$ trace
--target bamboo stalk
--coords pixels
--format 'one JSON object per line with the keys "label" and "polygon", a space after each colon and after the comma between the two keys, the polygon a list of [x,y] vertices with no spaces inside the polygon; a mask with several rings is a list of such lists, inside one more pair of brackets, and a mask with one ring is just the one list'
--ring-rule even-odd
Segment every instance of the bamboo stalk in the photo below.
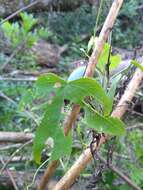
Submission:
{"label": "bamboo stalk", "polygon": [[[89,148],[85,150],[78,159],[69,170],[56,185],[53,190],[66,190],[73,184],[75,180],[87,165],[91,160],[92,158],[92,156]],[[143,73],[141,70],[137,69],[133,77],[127,87],[121,99],[117,105],[115,109],[112,113],[112,116],[117,118],[121,118],[127,110],[128,102],[131,101],[136,91],[139,87],[140,82],[143,80]],[[100,144],[100,147],[104,142],[103,140]],[[106,139],[110,138],[108,137],[110,136],[106,136]],[[96,143],[95,146],[96,148]]]}
{"label": "bamboo stalk", "polygon": [[[115,109],[112,114],[112,116],[114,116],[120,118],[123,116],[127,109],[129,103],[130,103],[136,92],[143,77],[143,72],[139,69],[137,69],[126,89],[125,92],[121,98]],[[143,66],[143,61],[142,64]]]}
{"label": "bamboo stalk", "polygon": [[59,161],[57,160],[55,160],[51,162],[45,172],[42,178],[41,179],[41,180],[37,189],[37,190],[41,190],[46,188],[47,183],[47,179],[50,179],[53,174],[54,174],[56,166],[57,167],[59,163]]}
{"label": "bamboo stalk", "polygon": [[[92,77],[93,76],[95,67],[98,62],[99,56],[101,55],[103,47],[108,37],[110,32],[113,27],[115,20],[122,5],[123,1],[124,0],[116,0],[113,2],[108,15],[106,19],[102,29],[100,33],[98,41],[95,46],[92,54],[89,60],[89,62],[86,71],[85,76],[90,77]],[[77,116],[80,110],[80,106],[76,104],[74,104],[71,112],[68,116],[64,125],[64,130],[66,136],[72,127],[72,125],[76,120]],[[47,174],[46,170],[43,177],[44,178],[48,179],[46,180],[47,184],[49,180],[52,175]],[[43,180],[41,178],[40,186],[44,187],[43,189],[39,188],[38,190],[44,190],[46,186],[46,183],[45,184],[45,185],[41,184]],[[46,169],[50,171],[50,166]],[[54,166],[56,166],[55,169],[56,170],[57,165]],[[89,159],[87,156],[87,160]],[[53,168],[52,169],[53,171]]]}

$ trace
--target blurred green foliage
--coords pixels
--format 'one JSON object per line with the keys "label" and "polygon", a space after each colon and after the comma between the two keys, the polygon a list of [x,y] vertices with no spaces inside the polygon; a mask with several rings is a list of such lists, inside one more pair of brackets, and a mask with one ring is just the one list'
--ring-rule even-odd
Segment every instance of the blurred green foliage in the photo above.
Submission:
{"label": "blurred green foliage", "polygon": [[20,13],[21,21],[22,22],[14,22],[12,23],[8,21],[4,22],[1,27],[2,27],[2,30],[5,36],[10,43],[12,48],[16,48],[19,45],[23,44],[23,42],[27,49],[28,48],[32,47],[32,46],[38,39],[42,37],[46,37],[48,38],[51,33],[45,28],[42,27],[38,29],[32,29],[34,28],[37,23],[38,25],[38,19],[33,16],[33,14],[27,14],[25,11],[24,13]]}
{"label": "blurred green foliage", "polygon": [[[78,43],[82,41],[84,35],[87,35],[87,39],[93,34],[93,30],[95,25],[97,13],[97,8],[95,8],[89,6],[85,5],[72,12],[70,12],[54,14],[54,16],[50,15],[49,20],[49,25],[53,31],[57,34],[58,40],[59,43],[72,42]],[[139,8],[142,2],[142,0],[138,0],[136,1],[132,0],[130,1],[128,0],[124,2],[119,15],[116,21],[115,25],[113,29],[113,44],[118,47],[131,48],[132,48],[140,44],[141,37],[143,34],[143,20],[142,9]],[[103,6],[100,20],[99,27],[103,24],[110,7],[109,5],[109,1],[105,1]]]}

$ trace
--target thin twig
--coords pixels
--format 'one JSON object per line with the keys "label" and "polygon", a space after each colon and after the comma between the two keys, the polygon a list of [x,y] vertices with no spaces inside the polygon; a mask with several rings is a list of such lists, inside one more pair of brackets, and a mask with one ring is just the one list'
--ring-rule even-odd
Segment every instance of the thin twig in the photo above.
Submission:
{"label": "thin twig", "polygon": [[24,7],[18,10],[4,19],[0,22],[0,26],[5,22],[11,19],[17,15],[21,12],[26,10],[40,2],[40,0],[37,0]]}
{"label": "thin twig", "polygon": [[[33,159],[31,157],[27,156],[16,156],[12,158],[10,162],[12,163],[16,163],[23,162],[30,161]],[[4,162],[8,162],[6,161],[10,158],[8,157],[3,157]],[[1,158],[1,157],[0,156],[0,158]]]}
{"label": "thin twig", "polygon": [[21,77],[17,78],[19,77],[15,78],[9,77],[1,77],[0,75],[0,81],[15,81],[19,82],[19,81],[23,82],[27,81],[28,82],[35,82],[37,79],[37,77],[25,77],[19,78]]}
{"label": "thin twig", "polygon": [[143,113],[138,112],[134,110],[132,110],[131,113],[134,114],[138,115],[139,116],[143,117]]}
{"label": "thin twig", "polygon": [[[6,171],[12,183],[15,190],[18,190],[18,188],[14,179],[9,169],[6,169]],[[2,157],[1,156],[0,160],[3,165],[5,165],[5,163]]]}
{"label": "thin twig", "polygon": [[0,176],[4,170],[5,170],[7,166],[10,162],[13,157],[26,146],[32,143],[34,141],[32,140],[31,140],[27,142],[22,145],[22,146],[12,153],[12,154],[4,165],[0,171]]}
{"label": "thin twig", "polygon": [[126,128],[127,131],[130,131],[136,129],[143,129],[143,123],[138,123],[134,125]]}
{"label": "thin twig", "polygon": [[9,97],[6,95],[1,91],[0,92],[0,97],[15,105],[17,105],[17,103]]}
{"label": "thin twig", "polygon": [[[114,157],[121,158],[121,159],[130,160],[130,157],[126,155],[121,154],[114,151]],[[102,149],[103,152],[108,153],[108,151],[104,149]]]}
{"label": "thin twig", "polygon": [[44,190],[45,188],[45,184],[47,184],[47,179],[48,179],[54,174],[56,166],[57,167],[59,163],[59,161],[57,160],[55,160],[50,163],[48,168],[45,172],[42,178],[41,179],[41,180],[37,189],[38,190]]}
{"label": "thin twig", "polygon": [[[12,144],[8,145],[0,146],[0,151],[4,151],[14,148],[18,148],[23,144],[20,143],[18,144]],[[0,141],[0,143],[1,143],[1,142]]]}
{"label": "thin twig", "polygon": [[19,70],[15,70],[10,73],[8,73],[4,76],[9,76],[14,77],[18,75],[18,76],[21,75],[19,76],[24,76],[29,77],[27,76],[31,77],[29,76],[34,77],[36,77],[43,74],[47,74],[48,72],[52,72],[57,73],[57,69],[55,68],[45,68],[47,69],[43,68],[45,69],[38,71],[33,71]]}
{"label": "thin twig", "polygon": [[[108,167],[120,177],[131,187],[135,190],[141,190],[141,188],[136,185],[133,181],[124,174],[122,173],[124,172],[119,171],[121,170],[111,164],[109,164]],[[97,155],[100,161],[101,161],[105,164],[107,164],[107,162],[98,152]]]}

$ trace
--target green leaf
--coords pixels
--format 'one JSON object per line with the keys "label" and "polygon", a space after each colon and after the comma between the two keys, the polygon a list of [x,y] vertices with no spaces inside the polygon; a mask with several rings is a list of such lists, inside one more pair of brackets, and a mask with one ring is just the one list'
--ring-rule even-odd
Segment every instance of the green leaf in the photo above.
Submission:
{"label": "green leaf", "polygon": [[[103,50],[100,57],[99,56],[99,60],[97,66],[103,73],[105,69],[105,67],[106,63],[107,65],[109,54],[110,48],[110,44],[106,43],[105,44]],[[110,53],[110,70],[113,70],[114,69],[120,64],[121,60],[121,56],[119,54],[115,55],[111,55]]]}
{"label": "green leaf", "polygon": [[114,99],[115,94],[118,83],[121,78],[121,74],[113,78],[113,80],[111,82],[111,86],[108,92],[108,94],[107,94],[111,101],[111,107],[113,107]]}
{"label": "green leaf", "polygon": [[56,128],[56,132],[55,130],[53,135],[54,141],[54,147],[52,153],[51,159],[54,160],[60,159],[59,158],[64,156],[69,155],[71,154],[72,146],[72,137],[70,133],[69,135],[65,137],[62,130],[59,127],[57,130]]}
{"label": "green leaf", "polygon": [[9,39],[11,39],[13,30],[12,24],[8,21],[5,22],[1,25],[3,26],[1,26],[5,36]]}
{"label": "green leaf", "polygon": [[40,76],[36,82],[37,92],[37,94],[42,94],[47,95],[54,90],[56,90],[60,88],[65,86],[66,85],[66,81],[63,80],[63,79],[52,73],[47,73],[49,74],[45,74],[41,76]]}
{"label": "green leaf", "polygon": [[112,70],[116,68],[121,62],[122,58],[121,60],[121,55],[117,54],[118,55],[114,55],[112,56],[111,54],[110,59],[110,64],[111,62],[110,66],[110,70]]}
{"label": "green leaf", "polygon": [[97,40],[97,38],[93,36],[92,36],[89,41],[88,43],[87,50],[88,54],[90,51],[94,46]]}
{"label": "green leaf", "polygon": [[94,111],[88,108],[86,108],[85,116],[85,120],[88,126],[91,128],[95,129],[99,132],[103,132],[107,134],[112,135],[121,136],[125,134],[125,127],[124,123],[120,120],[116,118],[110,117],[105,117]]}
{"label": "green leaf", "polygon": [[51,35],[52,37],[52,32],[46,27],[47,28],[41,27],[38,31],[38,36],[43,39],[48,39]]}
{"label": "green leaf", "polygon": [[107,115],[110,113],[111,109],[111,102],[101,85],[94,79],[88,78],[82,78],[68,82],[65,81],[61,78],[54,74],[50,73],[49,73],[39,77],[36,83],[37,87],[37,93],[48,95],[50,92],[55,91],[60,88],[63,88],[64,94],[63,94],[65,99],[68,99],[73,102],[81,104],[83,99],[87,96],[91,96],[95,98],[98,102],[99,103],[101,103],[104,107],[105,114]]}
{"label": "green leaf", "polygon": [[67,83],[66,87],[65,88],[65,98],[66,98],[76,103],[77,103],[81,104],[82,100],[87,96],[91,96],[95,98],[97,101],[103,105],[105,110],[105,114],[109,115],[111,108],[111,102],[107,95],[106,94],[104,90],[101,86],[96,80],[89,78],[81,78]]}
{"label": "green leaf", "polygon": [[22,23],[23,27],[26,32],[26,33],[30,31],[32,28],[38,21],[36,18],[34,18],[32,14],[27,14],[25,11],[24,13],[20,13],[20,17],[21,16],[23,22]]}
{"label": "green leaf", "polygon": [[105,42],[103,50],[99,58],[99,60],[97,66],[103,73],[105,69],[105,65],[107,64],[109,54],[110,46],[107,42],[106,44]]}
{"label": "green leaf", "polygon": [[106,118],[110,124],[111,127],[112,125],[111,129],[112,127],[111,135],[112,133],[115,134],[117,136],[121,136],[125,135],[125,130],[126,126],[120,119],[112,117],[107,117],[109,118]]}
{"label": "green leaf", "polygon": [[60,89],[56,95],[53,99],[52,103],[47,105],[47,108],[44,116],[41,122],[40,127],[39,125],[36,131],[36,134],[33,147],[34,157],[37,163],[39,163],[41,158],[41,153],[44,147],[45,147],[45,143],[48,138],[48,137],[52,137],[54,141],[54,147],[52,155],[52,159],[56,159],[66,154],[70,154],[69,153],[71,150],[71,138],[69,137],[64,137],[62,130],[59,126],[59,124],[61,113],[61,109],[63,102],[63,91]]}
{"label": "green leaf", "polygon": [[36,41],[38,41],[39,38],[36,31],[32,32],[28,32],[26,35],[26,43],[28,48],[31,48]]}
{"label": "green leaf", "polygon": [[134,165],[131,170],[131,177],[134,182],[135,180],[135,184],[136,183],[139,185],[143,184],[143,168],[136,168]]}
{"label": "green leaf", "polygon": [[53,91],[56,92],[52,102],[49,104],[47,104],[47,109],[44,103],[45,114],[43,118],[39,127],[37,128],[36,135],[34,142],[34,156],[36,161],[40,163],[40,156],[42,151],[45,146],[45,143],[48,138],[49,137],[53,138],[54,142],[54,147],[53,149],[51,158],[53,159],[57,159],[71,152],[71,136],[65,137],[63,133],[61,128],[59,126],[61,115],[61,109],[63,102],[64,99],[68,99],[73,102],[76,103],[81,103],[83,99],[87,96],[91,96],[95,98],[99,103],[103,104],[107,113],[109,114],[110,107],[111,105],[110,100],[101,86],[101,85],[96,82],[96,80],[89,78],[83,78],[69,82],[67,82],[62,79],[56,75],[51,73],[47,74],[39,77],[36,83],[36,87],[37,86],[39,91],[39,95],[44,95],[42,94],[48,95],[48,93]]}
{"label": "green leaf", "polygon": [[143,73],[143,67],[140,63],[135,60],[132,60],[131,62],[134,66],[138,67]]}
{"label": "green leaf", "polygon": [[23,111],[25,106],[30,105],[32,102],[34,98],[34,89],[30,90],[32,89],[28,89],[24,94],[22,97],[22,98],[18,106],[21,112],[22,111]]}

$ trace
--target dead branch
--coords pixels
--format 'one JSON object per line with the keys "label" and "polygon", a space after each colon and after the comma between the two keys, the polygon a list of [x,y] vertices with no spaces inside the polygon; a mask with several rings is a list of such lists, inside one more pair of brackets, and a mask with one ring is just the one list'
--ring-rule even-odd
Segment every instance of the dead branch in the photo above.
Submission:
{"label": "dead branch", "polygon": [[17,143],[22,142],[20,143],[25,142],[26,142],[34,138],[34,134],[30,133],[18,132],[0,132],[0,143],[9,143],[7,142]]}
{"label": "dead branch", "polygon": [[54,174],[56,166],[57,167],[59,163],[59,161],[57,160],[53,161],[49,164],[49,166],[45,172],[42,178],[41,179],[41,180],[37,189],[38,190],[46,189],[45,188],[45,184],[47,184],[47,179],[50,179],[53,174]]}
{"label": "dead branch", "polygon": [[51,68],[45,69],[45,68],[39,71],[32,71],[32,72],[24,70],[15,70],[10,73],[7,74],[7,76],[15,77],[15,78],[20,76],[21,77],[26,77],[24,76],[29,77],[37,77],[43,74],[46,74],[50,72],[58,73],[57,68]]}
{"label": "dead branch", "polygon": [[14,144],[8,143],[1,143],[0,141],[0,151],[4,151],[14,148],[18,148],[23,144],[19,143]]}
{"label": "dead branch", "polygon": [[37,79],[37,77],[20,77],[16,78],[12,77],[14,78],[10,77],[4,77],[0,76],[0,81],[15,81],[20,82],[18,81],[25,82],[26,81],[31,82],[35,82]]}
{"label": "dead branch", "polygon": [[69,132],[73,123],[76,119],[80,110],[80,106],[76,104],[74,104],[72,108],[72,110],[69,114],[68,116],[67,114],[67,116],[64,123],[64,134],[67,135],[68,135]]}
{"label": "dead branch", "polygon": [[[33,160],[32,157],[28,156],[16,156],[12,158],[10,162],[11,163],[17,163],[21,162],[32,161]],[[7,162],[9,159],[9,157],[5,156],[7,157],[4,157],[2,158],[4,162]],[[1,160],[1,156],[0,158]]]}
{"label": "dead branch", "polygon": [[86,71],[85,76],[91,77],[93,76],[95,67],[98,62],[98,60],[102,52],[102,51],[104,44],[106,41],[112,29],[117,16],[120,9],[122,5],[123,1],[123,0],[118,0],[113,1],[113,2],[108,15],[106,19],[102,29],[100,33],[99,38],[96,44],[95,43],[95,47],[91,56],[89,59],[89,63]]}
{"label": "dead branch", "polygon": [[[73,165],[69,170],[57,184],[54,189],[55,190],[62,190],[60,189],[66,190],[72,185],[75,180],[87,165],[91,160],[92,158],[92,156],[89,148],[83,152],[79,158]],[[130,101],[131,101],[136,91],[139,87],[139,85],[143,78],[143,72],[140,71],[142,70],[137,69],[133,77],[127,87],[121,99],[117,105],[115,109],[112,113],[112,116],[115,117],[120,118],[123,116],[127,109],[128,104],[126,103]],[[104,141],[102,142],[101,140],[100,145],[100,146],[102,145]],[[106,136],[106,139],[110,138],[108,137],[110,136]],[[96,148],[96,143],[95,146]],[[99,146],[98,147],[99,149]]]}
{"label": "dead branch", "polygon": [[15,158],[15,155],[19,152],[26,146],[32,143],[33,141],[34,140],[30,140],[26,142],[27,143],[22,144],[22,146],[17,149],[15,149],[17,150],[13,152],[7,161],[6,163],[5,161],[5,163],[1,169],[0,171],[0,175],[1,175],[3,171],[7,168],[7,166],[13,158],[14,156]]}

